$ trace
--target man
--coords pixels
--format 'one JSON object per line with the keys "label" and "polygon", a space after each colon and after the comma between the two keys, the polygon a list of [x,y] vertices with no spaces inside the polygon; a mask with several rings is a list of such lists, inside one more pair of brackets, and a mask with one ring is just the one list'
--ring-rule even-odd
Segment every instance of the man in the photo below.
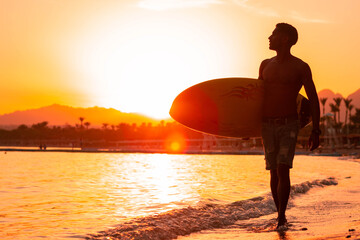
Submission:
{"label": "man", "polygon": [[317,93],[312,78],[310,67],[300,59],[292,55],[290,51],[291,47],[297,42],[298,36],[297,30],[292,26],[286,23],[279,23],[269,38],[269,49],[276,51],[276,56],[265,60],[261,63],[259,73],[259,79],[263,80],[265,92],[264,99],[262,136],[265,154],[266,165],[266,169],[270,171],[270,183],[272,194],[278,213],[278,223],[277,228],[281,230],[287,229],[287,222],[285,214],[290,192],[290,170],[292,167],[299,127],[296,100],[298,93],[303,85],[310,102],[313,127],[309,142],[310,151],[316,149],[319,144],[319,136],[321,133],[319,126],[320,111]]}

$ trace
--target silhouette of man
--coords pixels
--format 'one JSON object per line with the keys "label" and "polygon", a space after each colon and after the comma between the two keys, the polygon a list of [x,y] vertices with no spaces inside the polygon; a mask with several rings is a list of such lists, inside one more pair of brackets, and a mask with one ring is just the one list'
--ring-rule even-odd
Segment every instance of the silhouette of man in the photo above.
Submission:
{"label": "silhouette of man", "polygon": [[264,80],[264,96],[263,117],[262,136],[264,148],[266,165],[266,169],[270,171],[270,183],[272,195],[278,212],[278,222],[277,229],[284,230],[287,228],[287,222],[285,214],[290,192],[290,170],[292,166],[295,150],[299,126],[296,101],[297,95],[303,85],[310,102],[313,127],[309,142],[310,151],[316,149],[319,144],[319,136],[321,133],[319,126],[320,111],[318,98],[316,90],[309,65],[291,54],[291,47],[297,42],[298,36],[296,28],[286,23],[279,23],[269,38],[269,49],[276,51],[276,56],[265,60],[261,63],[259,71],[259,79]]}

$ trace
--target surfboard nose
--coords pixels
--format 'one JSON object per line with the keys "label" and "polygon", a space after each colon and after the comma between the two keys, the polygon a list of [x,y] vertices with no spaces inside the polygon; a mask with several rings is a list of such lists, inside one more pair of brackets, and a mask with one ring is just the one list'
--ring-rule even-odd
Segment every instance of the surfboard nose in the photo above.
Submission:
{"label": "surfboard nose", "polygon": [[223,78],[206,81],[193,86],[180,93],[175,99],[170,110],[170,115],[173,119],[191,129],[205,133],[219,136],[240,138],[245,137],[255,137],[260,136],[261,115],[263,98],[263,82],[257,79],[241,78]]}
{"label": "surfboard nose", "polygon": [[197,86],[193,86],[179,94],[174,100],[169,113],[172,118],[178,122],[193,129],[207,132],[210,131],[214,133],[218,132],[219,120],[219,115],[218,108],[216,103],[207,92]]}

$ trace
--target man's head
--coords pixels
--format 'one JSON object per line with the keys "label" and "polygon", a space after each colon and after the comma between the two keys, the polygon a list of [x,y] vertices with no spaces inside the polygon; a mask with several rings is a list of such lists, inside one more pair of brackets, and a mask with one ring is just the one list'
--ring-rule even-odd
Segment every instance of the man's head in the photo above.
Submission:
{"label": "man's head", "polygon": [[285,23],[278,23],[275,29],[272,34],[269,38],[270,42],[270,49],[277,50],[277,49],[280,45],[279,44],[283,45],[285,44],[289,47],[295,45],[298,39],[298,34],[296,28],[289,24]]}

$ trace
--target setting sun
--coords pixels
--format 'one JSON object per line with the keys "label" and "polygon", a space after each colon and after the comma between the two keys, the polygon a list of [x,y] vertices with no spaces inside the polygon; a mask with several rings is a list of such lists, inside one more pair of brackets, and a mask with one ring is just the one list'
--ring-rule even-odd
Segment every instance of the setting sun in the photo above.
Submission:
{"label": "setting sun", "polygon": [[[80,0],[75,3],[59,1],[6,1],[1,9],[2,13],[1,64],[0,75],[3,80],[3,85],[0,91],[6,103],[0,106],[0,114],[49,105],[56,103],[77,107],[87,107],[96,106],[114,108],[124,112],[136,112],[160,119],[169,117],[168,112],[172,102],[178,93],[190,86],[209,79],[228,77],[246,77],[257,78],[259,65],[262,60],[275,54],[268,49],[268,37],[277,22],[285,21],[297,26],[300,34],[300,41],[294,48],[294,54],[308,62],[312,67],[315,82],[318,90],[326,88],[338,91],[345,96],[357,89],[359,84],[353,80],[359,78],[356,55],[360,34],[352,30],[360,27],[356,10],[360,7],[358,1],[350,1],[349,4],[335,3],[329,4],[326,11],[319,2],[306,1],[303,5],[284,4],[276,1],[262,4],[257,4],[250,1],[199,0],[183,0],[169,1],[155,0],[121,1],[110,0],[105,2]],[[348,61],[334,61],[340,56]],[[333,32],[344,37],[332,37]]]}
{"label": "setting sun", "polygon": [[[64,57],[74,55],[74,59],[68,64],[76,71],[82,72],[86,75],[92,90],[95,102],[102,106],[116,108],[126,112],[140,112],[156,118],[166,118],[173,98],[182,90],[198,81],[202,81],[212,78],[222,76],[220,64],[231,65],[231,49],[225,38],[213,29],[214,25],[205,25],[205,19],[197,19],[190,15],[188,21],[183,21],[182,17],[165,13],[152,14],[142,9],[141,14],[135,12],[133,16],[122,17],[121,23],[118,19],[109,18],[108,22],[104,21],[98,28],[96,26],[78,36],[71,36],[70,40],[76,44],[75,48],[70,48]],[[101,26],[106,25],[106,30]],[[164,17],[168,20],[163,21]]]}
{"label": "setting sun", "polygon": [[168,136],[164,143],[166,151],[172,153],[181,153],[185,151],[186,149],[186,137],[179,133],[175,133],[169,136]]}
{"label": "setting sun", "polygon": [[179,142],[172,142],[170,146],[170,147],[172,151],[177,152],[179,151],[181,147]]}

